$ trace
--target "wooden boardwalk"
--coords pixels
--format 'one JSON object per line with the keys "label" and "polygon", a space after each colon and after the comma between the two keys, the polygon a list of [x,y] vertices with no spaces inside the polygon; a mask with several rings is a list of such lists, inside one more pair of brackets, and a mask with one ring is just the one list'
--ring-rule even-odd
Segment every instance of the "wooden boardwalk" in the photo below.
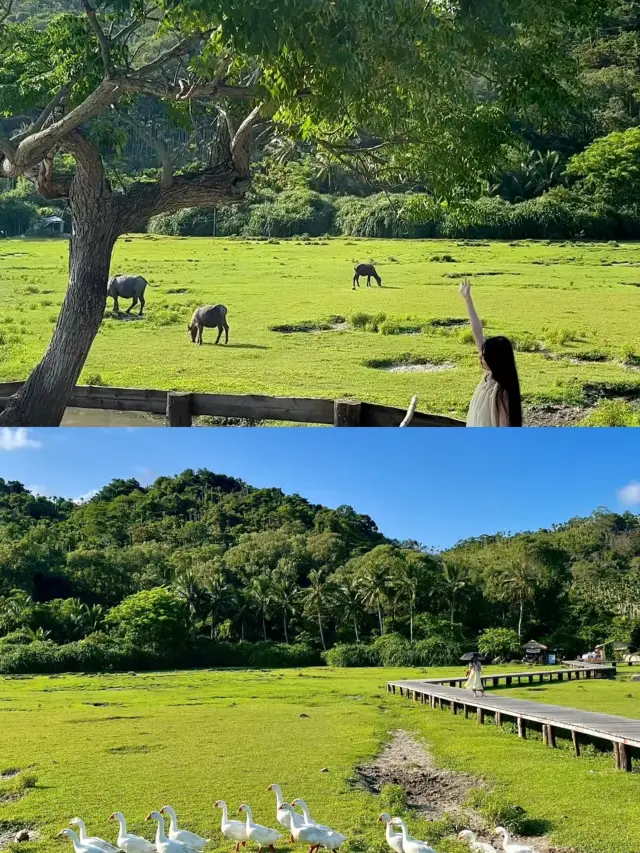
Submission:
{"label": "wooden boardwalk", "polygon": [[[525,671],[509,673],[497,673],[481,676],[484,685],[499,686],[501,681],[506,686],[525,684],[541,683],[556,680],[560,681],[584,678],[598,678],[616,676],[616,665],[604,664],[594,664],[577,661],[564,661],[562,667],[550,670]],[[467,676],[463,676],[424,680],[423,684],[441,684],[453,687],[460,686],[466,682]]]}
{"label": "wooden boardwalk", "polygon": [[[478,724],[483,724],[487,713],[492,714],[496,725],[501,725],[505,718],[515,721],[519,737],[526,738],[528,724],[541,728],[543,741],[549,747],[555,748],[557,730],[570,732],[576,756],[580,756],[580,745],[585,739],[612,742],[616,768],[627,771],[632,770],[631,749],[640,750],[640,720],[520,699],[494,694],[475,697],[471,691],[449,686],[449,679],[445,679],[446,685],[438,681],[408,680],[389,682],[387,686],[388,691],[402,695],[433,708],[448,708],[453,715],[461,711],[467,719],[470,712],[475,713]],[[616,668],[589,664],[570,671],[573,677],[604,677]],[[530,674],[525,672],[508,674],[499,677],[525,677]],[[566,674],[567,670],[550,671],[555,675]],[[485,680],[490,680],[495,676],[485,676]]]}

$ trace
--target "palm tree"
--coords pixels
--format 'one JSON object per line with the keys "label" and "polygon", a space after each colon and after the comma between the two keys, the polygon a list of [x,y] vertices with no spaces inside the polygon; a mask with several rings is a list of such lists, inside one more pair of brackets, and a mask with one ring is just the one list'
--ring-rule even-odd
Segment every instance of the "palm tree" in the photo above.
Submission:
{"label": "palm tree", "polygon": [[179,597],[183,599],[187,606],[192,635],[195,637],[195,625],[200,607],[202,592],[198,579],[194,572],[189,569],[184,569],[174,577],[173,586]]}
{"label": "palm tree", "polygon": [[103,606],[99,604],[95,604],[91,606],[84,605],[84,625],[89,633],[93,633],[99,631],[104,627],[105,621],[105,611]]}
{"label": "palm tree", "polygon": [[336,589],[332,608],[334,613],[341,619],[352,620],[354,628],[356,643],[359,643],[358,618],[362,611],[361,603],[357,584],[354,579],[349,579],[342,582]]}
{"label": "palm tree", "polygon": [[384,560],[377,560],[368,555],[369,559],[364,561],[357,576],[360,599],[366,607],[377,613],[379,621],[380,635],[384,634],[383,612],[382,605],[386,598],[386,593],[390,586],[390,578],[387,565]]}
{"label": "palm tree", "polygon": [[272,603],[278,611],[282,613],[285,642],[289,644],[287,617],[295,612],[295,601],[297,600],[300,590],[296,580],[296,573],[289,568],[282,565],[287,561],[279,560],[279,567],[284,570],[278,573],[273,581],[272,588]]}
{"label": "palm tree", "polygon": [[541,564],[529,549],[524,549],[499,569],[497,580],[497,595],[498,599],[518,606],[518,636],[522,641],[522,628],[525,603],[532,601],[535,597],[536,585],[536,576]]}
{"label": "palm tree", "polygon": [[206,598],[208,613],[210,620],[210,637],[213,641],[215,634],[215,627],[218,621],[221,608],[228,603],[230,596],[230,588],[228,583],[224,574],[219,568],[206,574],[203,580],[203,590]]}
{"label": "palm tree", "polygon": [[413,621],[416,608],[417,595],[422,576],[421,567],[417,560],[409,558],[410,559],[404,559],[400,568],[394,585],[396,590],[395,601],[404,603],[409,611],[410,635],[410,642],[413,643]]}
{"label": "palm tree", "polygon": [[323,624],[323,611],[328,608],[332,592],[332,585],[323,570],[313,569],[308,574],[309,587],[305,589],[303,593],[305,598],[305,609],[307,613],[313,613],[317,615],[320,637],[323,648],[326,652],[326,645],[324,637]]}
{"label": "palm tree", "polygon": [[262,620],[263,636],[267,642],[266,613],[272,599],[272,588],[270,576],[265,575],[261,575],[252,579],[248,589],[248,594]]}
{"label": "palm tree", "polygon": [[455,614],[456,594],[465,587],[464,573],[460,566],[453,564],[442,562],[442,578],[444,585],[449,592],[450,624],[453,625],[455,620]]}

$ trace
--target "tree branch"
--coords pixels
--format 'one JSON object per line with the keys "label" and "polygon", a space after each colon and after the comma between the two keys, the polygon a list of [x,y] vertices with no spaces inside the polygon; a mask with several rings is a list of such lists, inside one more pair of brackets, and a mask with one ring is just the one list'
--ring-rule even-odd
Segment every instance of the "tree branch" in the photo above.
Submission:
{"label": "tree branch", "polygon": [[48,152],[82,124],[100,113],[117,98],[120,92],[116,83],[112,81],[103,81],[84,101],[62,118],[36,133],[31,134],[21,141],[11,154],[4,151],[6,159],[1,163],[3,174],[8,177],[16,177],[24,172],[28,167],[40,162]]}
{"label": "tree branch", "polygon": [[151,133],[139,122],[129,115],[121,114],[119,117],[120,121],[127,125],[150,147],[154,150],[159,160],[162,167],[162,172],[161,187],[168,188],[171,184],[173,180],[174,170],[174,159],[157,137]]}
{"label": "tree branch", "polygon": [[4,23],[8,18],[11,14],[14,0],[5,0],[5,2],[0,5],[0,9],[3,9],[0,13],[0,25]]}
{"label": "tree branch", "polygon": [[108,79],[112,76],[112,71],[109,42],[97,18],[95,9],[91,5],[90,0],[80,0],[85,11],[91,27],[99,43],[103,66],[106,78]]}
{"label": "tree branch", "polygon": [[251,142],[255,125],[260,121],[260,112],[264,105],[260,102],[252,111],[241,124],[231,142],[231,152],[233,163],[239,175],[249,177],[249,168],[251,156]]}
{"label": "tree branch", "polygon": [[69,93],[72,84],[68,83],[59,90],[59,91],[44,109],[34,123],[23,132],[12,138],[14,145],[22,141],[32,134],[40,131],[56,108],[65,100]]}

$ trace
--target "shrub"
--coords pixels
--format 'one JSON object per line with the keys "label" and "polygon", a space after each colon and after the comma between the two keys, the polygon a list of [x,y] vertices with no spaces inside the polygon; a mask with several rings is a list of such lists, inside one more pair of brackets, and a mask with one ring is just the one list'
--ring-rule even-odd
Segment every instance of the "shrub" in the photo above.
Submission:
{"label": "shrub", "polygon": [[251,208],[245,232],[248,235],[268,237],[289,237],[303,234],[316,237],[329,233],[333,228],[335,209],[331,200],[312,191],[303,189],[296,189],[279,193],[275,198],[256,205]]}
{"label": "shrub", "polygon": [[36,206],[29,202],[10,193],[7,193],[0,197],[0,231],[4,231],[8,237],[12,237],[22,235],[27,231],[37,215]]}
{"label": "shrub", "polygon": [[640,426],[640,411],[634,408],[628,403],[622,400],[605,400],[598,403],[594,410],[579,423],[580,426],[589,427],[623,427]]}
{"label": "shrub", "polygon": [[582,152],[572,157],[567,166],[566,174],[578,177],[581,181],[579,187],[585,194],[598,200],[614,206],[622,206],[636,199],[640,190],[640,128],[633,127],[621,132],[615,132],[597,139]]}
{"label": "shrub", "polygon": [[413,658],[413,650],[411,645],[407,639],[401,635],[394,633],[390,633],[377,638],[373,644],[373,648],[379,657],[380,665],[387,667],[392,667],[411,666]]}
{"label": "shrub", "polygon": [[512,344],[517,351],[526,352],[540,352],[543,348],[541,343],[534,335],[529,332],[520,332],[515,334],[509,335]]}
{"label": "shrub", "polygon": [[380,811],[389,813],[392,816],[402,816],[408,813],[407,795],[405,789],[402,785],[396,784],[386,783],[382,785],[380,792]]}
{"label": "shrub", "polygon": [[449,666],[457,664],[463,652],[463,644],[456,639],[439,634],[434,634],[414,644],[413,665],[426,667],[431,666]]}
{"label": "shrub", "polygon": [[511,657],[516,656],[520,653],[521,645],[520,640],[517,632],[513,629],[501,628],[485,629],[478,637],[478,648],[481,653],[492,658],[497,656],[504,657]]}
{"label": "shrub", "polygon": [[368,667],[380,665],[380,659],[375,649],[371,646],[359,643],[357,644],[337,644],[327,652],[323,656],[327,664],[332,667]]}
{"label": "shrub", "polygon": [[187,611],[184,601],[173,592],[163,587],[158,587],[150,590],[144,590],[127,597],[107,614],[107,623],[125,646],[161,653],[184,648],[188,642]]}
{"label": "shrub", "polygon": [[471,789],[465,803],[476,810],[490,827],[502,826],[517,834],[523,832],[527,825],[528,820],[524,809],[500,794],[487,792],[481,789]]}

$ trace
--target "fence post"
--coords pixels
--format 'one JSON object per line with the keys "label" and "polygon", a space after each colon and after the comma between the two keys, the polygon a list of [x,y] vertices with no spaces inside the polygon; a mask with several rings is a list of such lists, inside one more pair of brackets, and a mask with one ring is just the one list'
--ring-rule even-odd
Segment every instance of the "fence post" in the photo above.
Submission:
{"label": "fence post", "polygon": [[360,425],[361,411],[361,402],[338,400],[334,402],[334,427],[357,427]]}
{"label": "fence post", "polygon": [[192,427],[192,415],[191,411],[192,397],[191,393],[173,392],[168,392],[166,412],[169,427]]}

